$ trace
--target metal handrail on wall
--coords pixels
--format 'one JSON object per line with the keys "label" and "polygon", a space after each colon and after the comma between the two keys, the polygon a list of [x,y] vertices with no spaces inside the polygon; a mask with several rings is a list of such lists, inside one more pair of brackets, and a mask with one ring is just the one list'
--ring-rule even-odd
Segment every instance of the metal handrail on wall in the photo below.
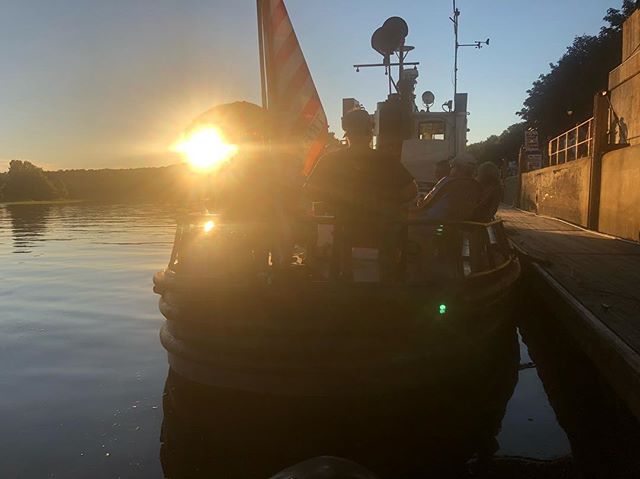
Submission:
{"label": "metal handrail on wall", "polygon": [[593,117],[586,121],[558,136],[550,141],[548,146],[549,160],[549,165],[556,165],[561,164],[581,158],[592,156],[593,144]]}

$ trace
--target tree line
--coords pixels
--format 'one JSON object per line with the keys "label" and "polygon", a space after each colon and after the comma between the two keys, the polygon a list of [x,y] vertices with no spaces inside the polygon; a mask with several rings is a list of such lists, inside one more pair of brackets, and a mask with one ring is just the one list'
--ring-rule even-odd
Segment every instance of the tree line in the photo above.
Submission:
{"label": "tree line", "polygon": [[493,135],[483,141],[469,145],[469,149],[477,158],[479,162],[490,161],[499,162],[503,159],[510,161],[517,160],[519,151],[524,139],[524,131],[529,128],[538,129],[542,150],[549,140],[590,118],[593,111],[594,96],[597,92],[607,90],[609,73],[621,63],[622,37],[622,24],[640,5],[640,1],[624,0],[620,9],[609,8],[604,17],[605,24],[597,35],[583,35],[577,37],[558,61],[549,65],[550,71],[539,76],[527,93],[522,109],[516,113],[523,121],[512,125],[499,135]]}
{"label": "tree line", "polygon": [[194,184],[197,180],[184,164],[165,167],[128,169],[72,170],[46,171],[28,161],[14,160],[10,162],[8,172],[0,174],[0,201],[9,202],[22,201],[77,200],[112,201],[125,202],[134,201],[175,202],[190,198],[194,193]]}

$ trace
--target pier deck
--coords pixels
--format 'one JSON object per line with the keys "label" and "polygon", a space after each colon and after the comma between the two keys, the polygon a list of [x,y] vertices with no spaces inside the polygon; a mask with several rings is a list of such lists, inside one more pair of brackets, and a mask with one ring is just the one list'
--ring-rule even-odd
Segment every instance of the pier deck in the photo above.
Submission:
{"label": "pier deck", "polygon": [[557,310],[567,327],[604,376],[629,406],[636,416],[640,418],[640,245],[582,229],[562,221],[510,208],[502,208],[498,214],[505,222],[510,239],[522,255],[532,278],[532,287],[536,288],[548,305]]}

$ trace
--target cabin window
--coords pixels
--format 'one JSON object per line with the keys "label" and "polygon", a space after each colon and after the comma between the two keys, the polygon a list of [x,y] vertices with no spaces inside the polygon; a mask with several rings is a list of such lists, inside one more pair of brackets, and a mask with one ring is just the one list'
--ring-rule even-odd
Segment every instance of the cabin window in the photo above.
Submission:
{"label": "cabin window", "polygon": [[419,123],[419,135],[420,139],[427,140],[445,140],[445,136],[446,126],[444,121],[425,121]]}

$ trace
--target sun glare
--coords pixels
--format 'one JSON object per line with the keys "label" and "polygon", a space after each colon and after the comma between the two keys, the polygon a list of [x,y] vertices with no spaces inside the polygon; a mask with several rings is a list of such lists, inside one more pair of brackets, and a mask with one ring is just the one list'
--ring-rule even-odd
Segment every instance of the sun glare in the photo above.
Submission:
{"label": "sun glare", "polygon": [[205,233],[210,233],[208,232],[212,231],[215,226],[215,224],[214,222],[210,220],[205,223],[203,227]]}
{"label": "sun glare", "polygon": [[192,132],[182,140],[175,146],[175,150],[185,156],[192,168],[199,171],[207,171],[217,167],[230,158],[237,152],[237,146],[229,144],[225,141],[219,130],[213,127],[203,127]]}

